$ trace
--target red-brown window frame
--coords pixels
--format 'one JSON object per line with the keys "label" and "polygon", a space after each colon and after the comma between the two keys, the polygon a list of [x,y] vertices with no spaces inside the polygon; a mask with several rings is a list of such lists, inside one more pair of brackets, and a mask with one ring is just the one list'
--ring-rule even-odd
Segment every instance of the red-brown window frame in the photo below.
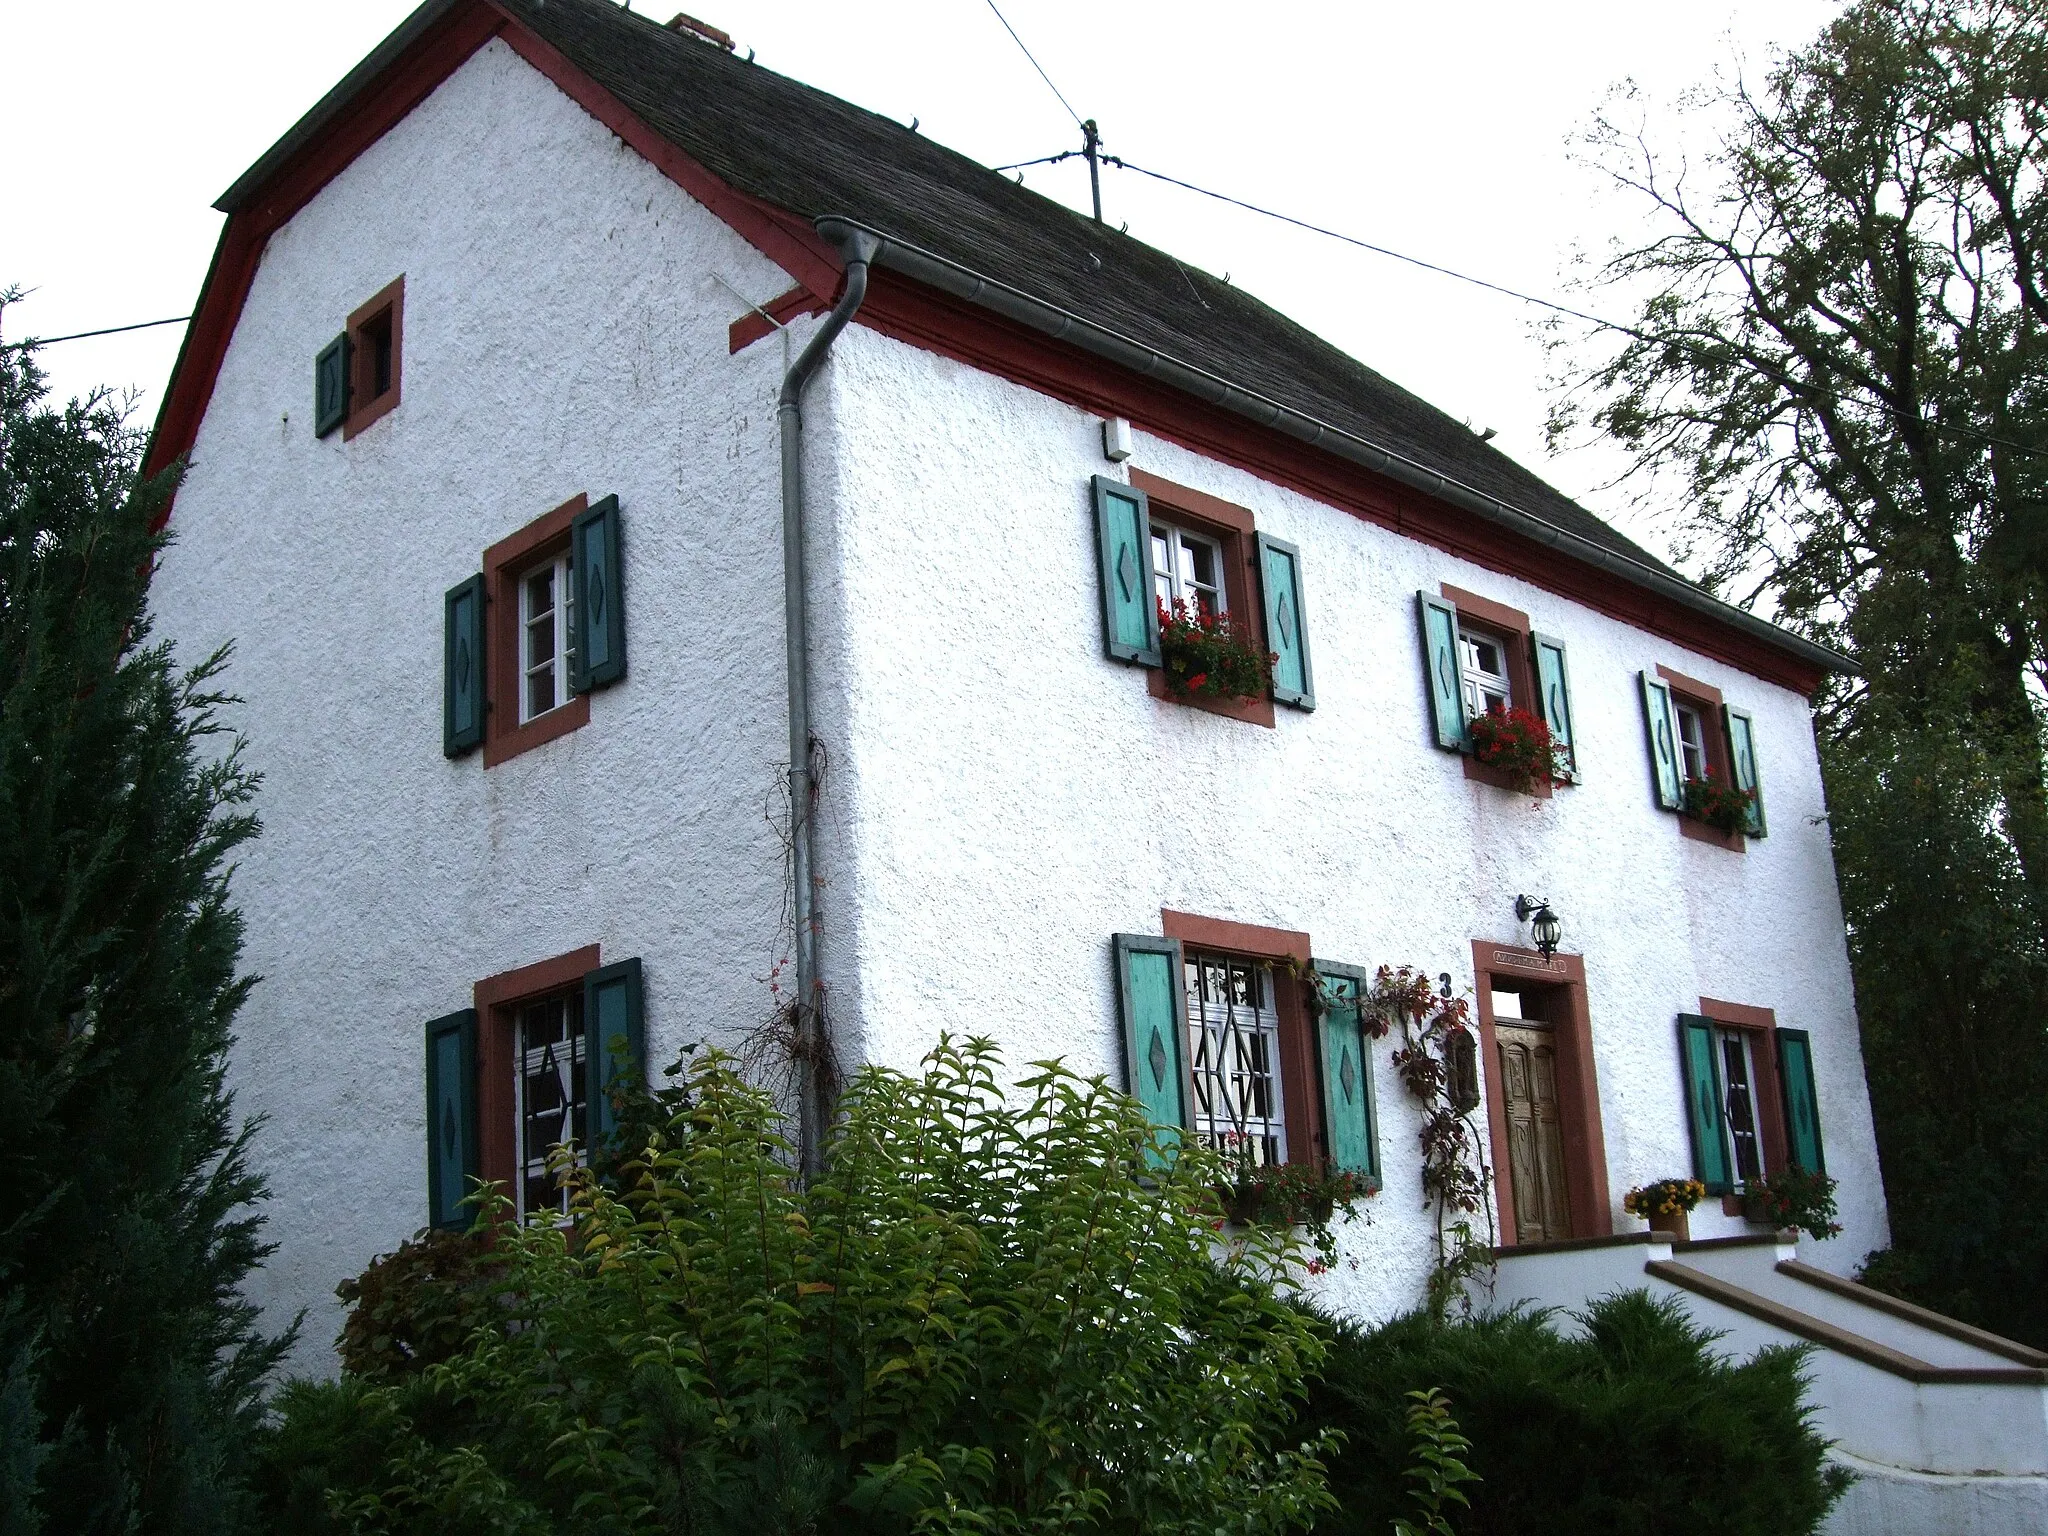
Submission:
{"label": "red-brown window frame", "polygon": [[[1789,1141],[1785,1124],[1783,1092],[1777,1059],[1775,1011],[1771,1009],[1701,996],[1698,1013],[1719,1027],[1743,1030],[1753,1036],[1751,1053],[1757,1075],[1753,1089],[1753,1106],[1767,1174],[1785,1168],[1789,1155]],[[1739,1216],[1743,1207],[1739,1195],[1727,1194],[1722,1197],[1723,1214]]]}
{"label": "red-brown window frame", "polygon": [[[1319,1164],[1328,1157],[1314,1042],[1300,987],[1286,985],[1291,966],[1305,971],[1312,959],[1309,934],[1202,916],[1161,908],[1162,935],[1181,941],[1184,950],[1260,961],[1273,965],[1274,1006],[1279,1028],[1281,1087],[1288,1131],[1288,1162]],[[1174,978],[1177,985],[1185,986],[1184,976]]]}
{"label": "red-brown window frame", "polygon": [[[1723,694],[1718,688],[1659,664],[1655,670],[1671,691],[1674,707],[1680,702],[1690,706],[1700,715],[1709,770],[1722,783],[1733,784],[1734,778],[1727,745]],[[1682,834],[1691,839],[1738,853],[1747,851],[1747,839],[1740,829],[1725,832],[1681,811],[1678,817]],[[1684,781],[1682,753],[1679,764],[1681,789]],[[1676,754],[1680,749],[1674,738],[1673,749]]]}
{"label": "red-brown window frame", "polygon": [[[402,379],[404,278],[402,274],[349,315],[346,328],[351,350],[349,408],[343,423],[343,439],[347,442],[400,404]],[[391,353],[389,388],[380,393],[375,392],[376,360],[371,330],[388,319]]]}
{"label": "red-brown window frame", "polygon": [[[1448,583],[1440,583],[1440,595],[1456,609],[1461,625],[1469,617],[1478,628],[1500,635],[1507,642],[1509,679],[1516,695],[1513,705],[1540,715],[1541,685],[1536,670],[1532,622],[1526,613]],[[1517,785],[1503,770],[1477,761],[1470,751],[1460,753],[1466,778],[1504,789],[1519,790],[1539,798],[1552,798],[1554,785],[1546,778],[1528,786]],[[1463,657],[1459,659],[1462,674]]]}
{"label": "red-brown window frame", "polygon": [[513,1197],[518,1170],[514,1045],[517,1009],[520,1005],[581,987],[584,975],[601,964],[600,945],[594,944],[479,980],[473,986],[473,1003],[478,1019],[477,1094],[480,1176]]}
{"label": "red-brown window frame", "polygon": [[1562,995],[1564,1005],[1550,1022],[1556,1048],[1560,1119],[1573,1240],[1611,1236],[1613,1224],[1583,956],[1561,954],[1546,958],[1535,950],[1474,939],[1472,947],[1482,1068],[1497,1209],[1499,1246],[1514,1248],[1517,1226],[1509,1166],[1507,1119],[1499,1080],[1497,1039],[1491,998],[1494,978],[1540,984]]}
{"label": "red-brown window frame", "polygon": [[565,703],[530,721],[520,722],[520,690],[524,675],[520,662],[519,583],[525,571],[568,548],[572,520],[588,506],[587,494],[579,494],[486,550],[483,557],[486,591],[486,627],[488,655],[483,763],[487,769],[588,724],[591,713],[588,693],[573,693]]}
{"label": "red-brown window frame", "polygon": [[[1154,517],[1217,540],[1221,550],[1224,589],[1230,612],[1256,635],[1264,635],[1263,595],[1258,576],[1254,517],[1251,510],[1131,467],[1130,484],[1147,495]],[[1275,709],[1270,695],[1234,700],[1176,695],[1166,687],[1163,667],[1146,667],[1148,691],[1154,698],[1271,728],[1275,727]]]}

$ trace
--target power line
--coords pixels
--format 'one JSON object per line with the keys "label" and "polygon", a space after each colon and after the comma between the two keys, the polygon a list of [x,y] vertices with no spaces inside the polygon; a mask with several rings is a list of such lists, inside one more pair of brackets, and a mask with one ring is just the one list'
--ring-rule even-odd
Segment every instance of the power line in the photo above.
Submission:
{"label": "power line", "polygon": [[1104,155],[1105,162],[1246,210],[1427,270],[1496,292],[1506,296],[1608,329],[1625,332],[1628,328],[1583,312],[1375,244],[1154,171],[1130,163],[1113,155]]}
{"label": "power line", "polygon": [[989,7],[1042,79],[1053,92],[1078,126],[1082,126],[1083,120],[1041,65],[996,5],[994,0],[987,0]]}
{"label": "power line", "polygon": [[[1701,343],[1681,338],[1652,336],[1635,327],[1616,322],[1384,247],[1161,173],[1137,166],[1114,155],[1103,155],[1104,162],[1198,194],[1399,261],[1548,310],[1639,341],[1676,346],[1700,356],[1711,350]],[[1909,421],[1923,430],[1936,434],[1963,438],[2033,456],[2048,457],[2048,449],[1958,425],[1927,421],[1880,400],[1873,403],[1903,425]],[[1038,161],[1021,164],[1052,163],[1078,152],[1070,151]],[[1752,362],[1749,366],[1769,377],[1769,373]],[[1788,388],[1792,381],[1780,379]]]}
{"label": "power line", "polygon": [[1,345],[0,350],[15,350],[35,348],[67,341],[126,332],[172,324],[184,323],[193,317],[183,316],[100,329],[47,338],[32,338],[26,341]]}

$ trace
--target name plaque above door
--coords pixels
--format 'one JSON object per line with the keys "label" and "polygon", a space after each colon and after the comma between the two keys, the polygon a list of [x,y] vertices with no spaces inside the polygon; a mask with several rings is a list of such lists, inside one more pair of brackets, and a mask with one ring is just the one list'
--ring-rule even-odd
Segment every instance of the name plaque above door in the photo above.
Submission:
{"label": "name plaque above door", "polygon": [[1547,960],[1496,949],[1491,952],[1491,958],[1495,963],[1520,969],[1553,973],[1563,973],[1566,968],[1562,960]]}

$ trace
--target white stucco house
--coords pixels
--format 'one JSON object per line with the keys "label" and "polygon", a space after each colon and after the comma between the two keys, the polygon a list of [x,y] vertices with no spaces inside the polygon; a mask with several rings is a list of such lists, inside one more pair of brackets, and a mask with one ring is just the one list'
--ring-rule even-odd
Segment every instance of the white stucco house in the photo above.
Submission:
{"label": "white stucco house", "polygon": [[[1320,1284],[1331,1304],[1376,1317],[1415,1305],[1433,1256],[1413,1108],[1378,1042],[1316,1025],[1296,976],[1410,964],[1472,995],[1501,1254],[1493,1296],[1570,1303],[1626,1283],[1674,1291],[1739,1345],[1812,1341],[1824,1426],[1870,1478],[1837,1521],[1842,1530],[1918,1529],[1901,1510],[1962,1510],[1986,1532],[2048,1510],[2047,1358],[1862,1291],[1846,1278],[1887,1229],[1808,701],[1839,657],[1711,597],[1457,423],[1236,288],[1052,203],[904,128],[750,63],[700,24],[655,25],[601,0],[429,0],[221,198],[227,223],[152,443],[152,468],[189,455],[156,590],[161,629],[191,656],[229,640],[267,828],[237,875],[255,990],[233,1064],[240,1105],[269,1117],[257,1146],[279,1252],[254,1289],[276,1316],[310,1308],[308,1366],[327,1368],[336,1283],[425,1224],[458,1221],[468,1179],[503,1179],[529,1212],[555,1198],[539,1160],[585,1117],[615,1037],[658,1067],[695,1042],[733,1043],[798,999],[840,1060],[913,1066],[942,1030],[995,1036],[1014,1065],[1050,1055],[1108,1075],[1195,1135],[1234,1129],[1275,1160],[1343,1159],[1381,1188]],[[1168,682],[1156,603],[1226,614],[1274,658],[1269,690],[1219,701]],[[1793,1247],[1742,1220],[1735,1185],[1792,1163],[1838,1178],[1842,1235]],[[1520,790],[1473,752],[1472,718],[1504,705],[1537,714],[1569,756],[1567,781]],[[1620,1210],[1630,1185],[1696,1173],[1714,1191],[1676,1246]],[[1754,792],[1735,831],[1686,815],[1688,779]],[[1521,896],[1547,902],[1563,938],[1543,953]]]}

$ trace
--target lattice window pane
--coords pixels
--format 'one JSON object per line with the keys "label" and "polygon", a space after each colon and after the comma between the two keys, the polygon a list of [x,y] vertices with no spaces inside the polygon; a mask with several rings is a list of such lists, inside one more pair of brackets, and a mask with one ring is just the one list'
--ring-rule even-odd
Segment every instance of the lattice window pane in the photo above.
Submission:
{"label": "lattice window pane", "polygon": [[1753,1055],[1747,1031],[1728,1030],[1719,1032],[1725,1090],[1725,1117],[1733,1161],[1738,1179],[1752,1180],[1762,1178],[1765,1172],[1755,1107]]}
{"label": "lattice window pane", "polygon": [[581,991],[524,1004],[518,1011],[515,1055],[518,1093],[521,1216],[566,1211],[566,1196],[548,1166],[548,1154],[563,1141],[573,1141],[578,1148],[577,1164],[581,1165],[586,1137],[584,1090],[585,1041]]}
{"label": "lattice window pane", "polygon": [[1269,967],[1253,961],[1190,954],[1184,968],[1195,1097],[1195,1133],[1211,1146],[1259,1165],[1286,1162],[1287,1144],[1278,1047],[1278,1022]]}

